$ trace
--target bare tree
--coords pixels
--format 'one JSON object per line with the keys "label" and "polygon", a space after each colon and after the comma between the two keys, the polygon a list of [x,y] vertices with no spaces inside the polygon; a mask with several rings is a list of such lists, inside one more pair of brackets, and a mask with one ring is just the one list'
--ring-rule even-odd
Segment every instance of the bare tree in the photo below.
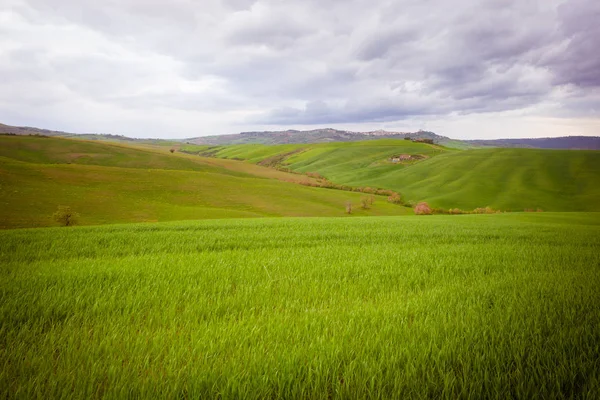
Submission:
{"label": "bare tree", "polygon": [[57,222],[63,226],[70,226],[74,225],[78,222],[79,218],[79,214],[75,212],[68,206],[58,206],[57,211],[53,215],[53,219]]}

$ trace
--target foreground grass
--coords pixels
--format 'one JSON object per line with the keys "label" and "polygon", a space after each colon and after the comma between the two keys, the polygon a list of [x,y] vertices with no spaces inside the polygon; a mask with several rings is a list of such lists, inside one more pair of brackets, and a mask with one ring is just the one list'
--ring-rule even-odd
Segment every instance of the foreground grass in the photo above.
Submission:
{"label": "foreground grass", "polygon": [[596,214],[543,214],[521,214],[335,219],[258,219],[8,231],[0,232],[0,397],[33,398],[157,397],[286,398],[387,398],[428,397],[557,398],[568,397],[597,398],[600,394],[599,350],[600,340],[600,216]]}

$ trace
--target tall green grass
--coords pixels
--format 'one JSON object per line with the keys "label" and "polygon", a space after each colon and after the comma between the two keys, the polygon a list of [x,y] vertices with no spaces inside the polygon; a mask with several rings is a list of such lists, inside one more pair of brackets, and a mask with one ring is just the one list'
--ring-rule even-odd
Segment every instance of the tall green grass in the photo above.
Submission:
{"label": "tall green grass", "polygon": [[596,214],[519,214],[335,219],[254,219],[1,231],[0,241],[0,398],[97,398],[102,397],[229,398],[597,398],[600,394],[600,291],[600,217]]}

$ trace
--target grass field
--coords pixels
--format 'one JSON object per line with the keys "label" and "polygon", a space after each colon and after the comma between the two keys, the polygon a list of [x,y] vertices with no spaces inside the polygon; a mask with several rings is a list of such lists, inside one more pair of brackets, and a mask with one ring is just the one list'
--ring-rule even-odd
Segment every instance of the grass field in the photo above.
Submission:
{"label": "grass field", "polygon": [[131,222],[277,216],[344,216],[346,201],[354,204],[353,216],[380,215],[400,215],[410,213],[411,209],[387,203],[385,197],[379,197],[371,209],[365,210],[359,208],[362,194],[302,186],[297,182],[310,181],[309,177],[287,173],[239,161],[191,156],[183,154],[170,154],[168,149],[142,148],[129,147],[124,145],[53,138],[0,136],[0,228],[40,227],[57,225],[51,217],[59,205],[70,206],[81,215],[80,225]]}
{"label": "grass field", "polygon": [[600,215],[592,213],[539,213],[460,216],[227,220],[0,231],[0,398],[97,398],[101,397],[192,398],[594,398],[600,397]]}
{"label": "grass field", "polygon": [[[519,149],[479,149],[459,151],[402,140],[381,140],[358,142],[278,146],[252,145],[221,146],[214,155],[218,157],[239,158],[258,163],[267,158],[296,151],[284,160],[282,164],[295,171],[320,173],[335,183],[353,186],[369,186],[391,189],[403,194],[407,200],[429,202],[433,207],[472,209],[486,206],[509,211],[540,208],[547,211],[600,211],[600,151],[588,151]],[[388,162],[389,158],[399,154],[420,155],[424,158],[416,162],[396,165]]]}

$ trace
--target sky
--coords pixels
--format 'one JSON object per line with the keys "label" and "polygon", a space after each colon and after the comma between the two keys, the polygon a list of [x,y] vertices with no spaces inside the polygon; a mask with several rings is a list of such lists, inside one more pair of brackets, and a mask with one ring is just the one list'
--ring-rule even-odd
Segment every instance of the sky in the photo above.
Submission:
{"label": "sky", "polygon": [[0,123],[83,133],[113,133],[132,137],[179,138],[267,130],[333,128],[358,131],[386,130],[404,132],[422,129],[458,139],[600,135],[600,0],[107,0],[0,0]]}

